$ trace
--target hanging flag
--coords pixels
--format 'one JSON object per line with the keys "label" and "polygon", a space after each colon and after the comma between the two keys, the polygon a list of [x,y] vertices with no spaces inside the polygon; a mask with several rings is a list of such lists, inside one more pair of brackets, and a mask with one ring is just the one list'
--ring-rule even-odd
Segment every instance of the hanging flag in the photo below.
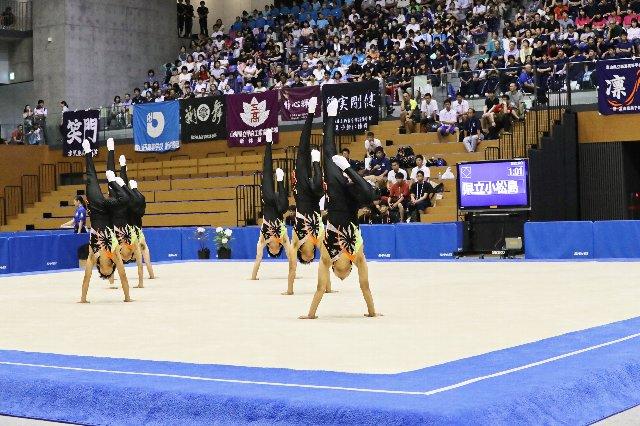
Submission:
{"label": "hanging flag", "polygon": [[371,124],[377,124],[379,119],[380,91],[378,80],[373,79],[368,81],[355,83],[326,84],[322,87],[323,107],[326,115],[326,106],[334,99],[338,99],[339,105],[338,114],[335,120],[335,132],[339,134],[364,132]]}
{"label": "hanging flag", "polygon": [[82,146],[83,139],[89,140],[94,156],[98,154],[98,146],[97,144],[100,110],[80,110],[78,111],[68,111],[63,113],[63,123],[62,125],[65,141],[63,150],[64,156],[83,156],[84,152]]}
{"label": "hanging flag", "polygon": [[226,125],[225,96],[213,96],[180,100],[181,140],[186,143],[191,142],[222,139],[226,139],[227,135]]}
{"label": "hanging flag", "polygon": [[226,99],[227,109],[227,115],[228,145],[231,147],[249,147],[265,144],[264,132],[267,128],[273,130],[273,142],[277,144],[278,138],[278,93],[274,89],[261,93],[228,95]]}
{"label": "hanging flag", "polygon": [[180,149],[180,105],[178,100],[155,103],[136,104],[133,108],[133,120],[135,151],[142,152],[164,152]]}
{"label": "hanging flag", "polygon": [[613,114],[621,114],[636,113],[640,112],[640,61],[632,59],[622,59],[624,60],[598,61],[596,65],[597,69],[596,73],[598,80],[598,102],[599,112],[606,115]]}
{"label": "hanging flag", "polygon": [[[320,100],[320,86],[306,86],[308,87],[291,88],[287,87],[280,89],[280,115],[283,121],[293,121],[306,120],[308,112],[308,105],[309,99],[315,97]],[[321,115],[321,109],[317,106],[314,116],[319,118]]]}

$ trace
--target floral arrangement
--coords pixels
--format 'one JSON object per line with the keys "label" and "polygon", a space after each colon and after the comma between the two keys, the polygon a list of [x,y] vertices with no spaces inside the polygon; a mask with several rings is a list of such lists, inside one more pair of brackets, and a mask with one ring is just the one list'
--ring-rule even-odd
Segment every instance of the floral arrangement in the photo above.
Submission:
{"label": "floral arrangement", "polygon": [[210,236],[208,231],[203,227],[197,227],[194,235],[194,239],[198,241],[200,245],[200,249],[203,250],[207,248],[207,240],[208,242]]}
{"label": "floral arrangement", "polygon": [[232,237],[233,231],[230,229],[224,229],[221,227],[217,227],[215,230],[214,242],[215,240],[218,249],[222,248],[230,250],[230,244]]}

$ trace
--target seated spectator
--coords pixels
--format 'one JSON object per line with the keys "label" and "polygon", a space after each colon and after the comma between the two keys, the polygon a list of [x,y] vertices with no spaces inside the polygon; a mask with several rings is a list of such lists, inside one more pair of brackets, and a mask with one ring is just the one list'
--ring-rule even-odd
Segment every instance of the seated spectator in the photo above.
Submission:
{"label": "seated spectator", "polygon": [[382,144],[380,140],[374,137],[374,133],[372,131],[368,131],[366,137],[364,144],[366,153],[369,157],[374,157],[377,149],[378,148],[382,146]]}
{"label": "seated spectator", "polygon": [[524,99],[524,95],[518,87],[516,83],[510,83],[509,87],[509,91],[506,93],[509,97],[510,103],[510,107],[514,109],[517,112],[518,116],[522,117],[524,113],[525,109]]}
{"label": "seated spectator", "polygon": [[433,131],[437,131],[438,106],[437,101],[433,99],[431,93],[426,93],[423,98],[420,105],[421,119],[421,124],[427,132]]}
{"label": "seated spectator", "polygon": [[440,141],[447,135],[453,135],[458,132],[457,121],[457,113],[452,107],[450,98],[444,101],[444,108],[440,111],[439,116],[439,122],[438,133]]}
{"label": "seated spectator", "polygon": [[391,170],[388,172],[387,177],[390,186],[391,185],[395,184],[397,179],[397,174],[401,173],[403,177],[407,177],[407,175],[406,171],[400,168],[400,164],[398,160],[394,158],[391,162]]}
{"label": "seated spectator", "polygon": [[430,194],[432,194],[431,186],[425,179],[425,175],[423,171],[419,170],[416,174],[416,181],[411,184],[410,191],[410,201],[408,205],[409,215],[409,221],[414,222],[420,222],[420,212],[431,206]]}
{"label": "seated spectator", "polygon": [[16,129],[11,132],[11,134],[10,139],[5,143],[10,144],[8,143],[15,144],[24,144],[24,138],[23,127],[22,125],[18,125]]}
{"label": "seated spectator", "polygon": [[511,121],[513,118],[518,119],[519,117],[516,111],[510,104],[509,96],[505,94],[501,98],[500,102],[492,107],[490,111],[486,114],[489,122],[489,139],[497,139],[499,130],[507,132],[511,129]]}
{"label": "seated spectator", "polygon": [[[400,107],[400,120],[401,126],[407,134],[411,134],[415,129],[415,125],[414,118],[416,109],[419,118],[420,112],[416,101],[410,97],[409,93],[405,92],[402,96],[402,99]],[[418,122],[420,121],[418,117]]]}
{"label": "seated spectator", "polygon": [[419,154],[415,157],[416,162],[416,166],[411,170],[410,180],[414,183],[417,179],[417,173],[421,171],[428,182],[430,175],[430,171],[428,167],[424,163],[424,159],[423,155]]}
{"label": "seated spectator", "polygon": [[461,126],[466,121],[467,117],[467,113],[469,109],[469,105],[468,101],[464,99],[463,95],[459,91],[456,95],[456,101],[453,102],[453,108],[455,109],[457,117],[457,121]]}
{"label": "seated spectator", "polygon": [[483,110],[483,114],[481,118],[482,130],[486,134],[489,130],[489,128],[492,123],[489,118],[490,117],[489,112],[493,107],[499,103],[499,100],[496,95],[494,90],[489,90],[486,98],[484,104]]}
{"label": "seated spectator", "polygon": [[341,151],[341,155],[349,161],[350,167],[357,171],[360,171],[363,167],[362,163],[358,161],[354,160],[350,158],[350,150],[347,148],[343,148]]}
{"label": "seated spectator", "polygon": [[478,143],[483,140],[483,134],[482,134],[480,121],[475,115],[475,111],[472,107],[467,111],[468,118],[464,126],[463,143],[468,153],[469,152],[475,152],[477,147]]}
{"label": "seated spectator", "polygon": [[370,174],[365,177],[368,181],[377,182],[382,179],[386,179],[388,174],[391,169],[391,165],[389,160],[386,155],[382,147],[375,148],[376,149],[374,158],[370,161],[368,170]]}
{"label": "seated spectator", "polygon": [[111,127],[114,119],[116,123],[115,126],[118,128],[124,127],[125,123],[125,117],[124,108],[122,104],[120,96],[115,96],[112,104],[109,110],[109,115],[107,121],[107,128]]}
{"label": "seated spectator", "polygon": [[30,133],[26,135],[29,145],[40,145],[44,143],[44,134],[43,130],[40,126],[39,124],[35,123],[34,124]]}
{"label": "seated spectator", "polygon": [[392,213],[396,211],[399,213],[399,221],[405,221],[405,212],[409,205],[410,199],[410,185],[405,179],[405,174],[399,170],[395,175],[396,181],[390,187],[389,191],[390,195],[389,206]]}

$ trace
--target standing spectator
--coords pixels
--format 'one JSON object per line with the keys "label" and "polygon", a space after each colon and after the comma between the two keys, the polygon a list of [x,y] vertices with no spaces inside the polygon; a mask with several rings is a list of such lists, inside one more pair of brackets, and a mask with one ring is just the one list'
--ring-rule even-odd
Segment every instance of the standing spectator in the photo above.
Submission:
{"label": "standing spectator", "polygon": [[18,125],[16,129],[12,131],[11,135],[10,140],[5,143],[7,144],[20,144],[20,145],[24,144],[24,138],[23,125]]}
{"label": "standing spectator", "polygon": [[177,18],[178,36],[181,37],[183,36],[185,22],[184,19],[184,14],[185,12],[184,7],[183,0],[178,0],[177,5]]}
{"label": "standing spectator", "polygon": [[444,102],[444,108],[440,111],[439,115],[439,119],[440,125],[438,129],[438,133],[440,141],[448,134],[454,135],[458,131],[457,122],[457,114],[455,110],[451,108],[451,100],[447,98]]}
{"label": "standing spectator", "polygon": [[31,132],[33,125],[33,112],[30,106],[31,105],[25,105],[22,116],[23,118],[23,130],[25,134],[29,134]]}
{"label": "standing spectator", "polygon": [[378,147],[381,147],[382,145],[380,140],[374,137],[374,133],[370,131],[368,132],[367,133],[366,138],[364,144],[366,152],[369,157],[374,157],[376,151]]}
{"label": "standing spectator", "polygon": [[200,7],[197,8],[198,18],[199,18],[200,34],[207,36],[209,35],[208,30],[208,21],[207,23],[209,11],[205,5],[205,1],[200,1]]}
{"label": "standing spectator", "polygon": [[65,130],[63,126],[64,118],[64,113],[68,111],[69,110],[67,102],[63,100],[64,101],[60,101],[61,113],[59,126],[59,130],[63,140],[64,140],[65,136]]}
{"label": "standing spectator", "polygon": [[475,115],[475,110],[472,108],[470,108],[467,113],[468,117],[464,126],[464,136],[463,143],[465,147],[468,152],[475,152],[478,144],[483,138],[480,121]]}
{"label": "standing spectator", "polygon": [[34,123],[38,124],[42,129],[46,124],[46,120],[48,113],[48,111],[44,104],[44,100],[38,100],[37,105],[33,112]]}
{"label": "standing spectator", "polygon": [[395,176],[396,181],[391,185],[389,190],[390,194],[390,208],[392,212],[398,210],[400,221],[404,221],[405,211],[410,203],[410,185],[405,179],[405,174],[399,170]]}
{"label": "standing spectator", "polygon": [[425,175],[423,171],[419,170],[416,174],[416,179],[410,188],[410,200],[408,208],[409,210],[409,221],[420,222],[420,212],[431,206],[429,195],[431,192],[431,185],[425,181]]}
{"label": "standing spectator", "polygon": [[387,178],[390,185],[396,183],[397,177],[397,175],[401,173],[404,177],[408,176],[405,170],[401,169],[400,167],[400,163],[397,159],[393,159],[391,162],[391,169],[388,173]]}
{"label": "standing spectator", "polygon": [[194,14],[194,10],[193,5],[190,4],[190,0],[185,0],[185,4],[183,8],[184,14],[183,12],[184,20],[184,37],[189,38],[191,37],[192,31]]}
{"label": "standing spectator", "polygon": [[127,127],[131,127],[132,121],[132,111],[133,101],[131,97],[130,93],[125,93],[125,95],[124,99],[122,103],[123,108],[125,117],[125,126]]}
{"label": "standing spectator", "polygon": [[0,27],[9,28],[13,27],[15,23],[15,16],[12,11],[12,7],[6,7],[5,9],[0,16]]}

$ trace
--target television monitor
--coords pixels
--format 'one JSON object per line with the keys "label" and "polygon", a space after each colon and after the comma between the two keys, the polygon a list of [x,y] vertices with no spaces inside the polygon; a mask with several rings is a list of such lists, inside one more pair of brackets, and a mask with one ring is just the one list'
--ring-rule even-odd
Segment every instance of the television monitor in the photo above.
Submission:
{"label": "television monitor", "polygon": [[462,211],[511,210],[525,210],[530,209],[530,197],[528,167],[528,159],[515,159],[511,160],[482,161],[457,163],[457,199],[458,209]]}

